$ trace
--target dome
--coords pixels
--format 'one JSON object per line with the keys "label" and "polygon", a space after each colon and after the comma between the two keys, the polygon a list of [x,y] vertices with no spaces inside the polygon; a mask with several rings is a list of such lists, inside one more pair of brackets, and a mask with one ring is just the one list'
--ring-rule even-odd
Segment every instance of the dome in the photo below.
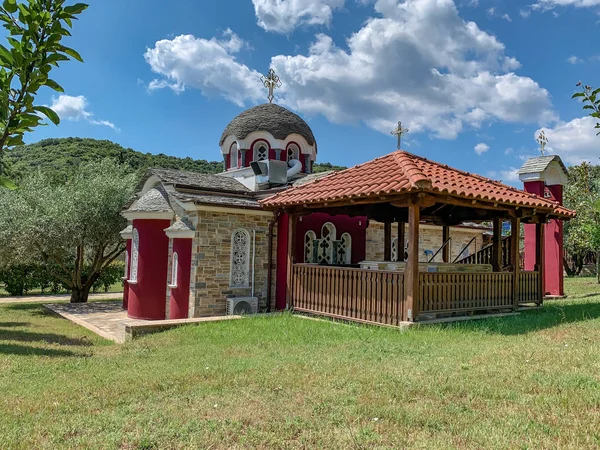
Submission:
{"label": "dome", "polygon": [[220,145],[222,145],[227,137],[232,135],[239,139],[245,139],[251,132],[262,131],[269,132],[275,139],[285,140],[290,134],[298,134],[304,138],[309,145],[316,145],[315,139],[311,129],[305,121],[296,114],[278,105],[270,103],[266,103],[251,108],[243,112],[234,118],[225,129],[220,140]]}

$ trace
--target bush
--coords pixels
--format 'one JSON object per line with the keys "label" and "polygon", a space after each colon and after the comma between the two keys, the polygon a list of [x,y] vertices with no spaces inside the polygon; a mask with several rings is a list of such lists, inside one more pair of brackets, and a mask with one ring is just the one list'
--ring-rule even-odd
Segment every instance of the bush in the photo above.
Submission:
{"label": "bush", "polygon": [[95,293],[99,292],[102,288],[104,293],[108,292],[111,286],[116,283],[122,280],[122,278],[124,275],[125,265],[123,261],[114,261],[104,270],[96,282],[92,285],[92,291]]}
{"label": "bush", "polygon": [[36,266],[32,265],[14,265],[16,266],[11,266],[0,271],[0,282],[4,283],[5,289],[9,295],[16,296],[20,296],[25,295],[38,284],[36,272]]}

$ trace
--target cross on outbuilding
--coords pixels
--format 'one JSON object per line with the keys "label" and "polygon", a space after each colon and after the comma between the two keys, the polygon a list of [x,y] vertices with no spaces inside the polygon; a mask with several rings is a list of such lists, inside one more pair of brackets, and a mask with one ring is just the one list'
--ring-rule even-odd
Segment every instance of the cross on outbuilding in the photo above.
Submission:
{"label": "cross on outbuilding", "polygon": [[537,142],[540,146],[540,152],[543,157],[546,153],[545,147],[547,146],[548,142],[548,140],[543,130],[542,130],[538,136],[536,140]]}
{"label": "cross on outbuilding", "polygon": [[266,76],[261,76],[261,81],[268,90],[268,97],[269,103],[273,103],[272,102],[274,98],[273,92],[274,94],[274,89],[279,88],[283,85],[282,84],[278,75],[276,75],[275,71],[271,68]]}
{"label": "cross on outbuilding", "polygon": [[398,141],[397,145],[397,149],[400,150],[401,148],[401,141],[402,135],[408,133],[410,129],[406,128],[403,128],[401,122],[399,121],[397,126],[396,129],[391,132],[391,135],[396,136],[397,136]]}

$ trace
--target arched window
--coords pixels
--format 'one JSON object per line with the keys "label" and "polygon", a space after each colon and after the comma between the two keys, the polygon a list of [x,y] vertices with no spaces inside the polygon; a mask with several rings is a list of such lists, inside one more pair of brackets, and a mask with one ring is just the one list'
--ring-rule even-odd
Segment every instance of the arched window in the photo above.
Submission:
{"label": "arched window", "polygon": [[263,141],[258,141],[254,146],[254,161],[260,161],[267,160],[269,156],[269,149],[267,143]]}
{"label": "arched window", "polygon": [[313,231],[306,231],[304,239],[304,263],[315,263],[314,247],[316,238],[316,233]]}
{"label": "arched window", "polygon": [[338,258],[337,262],[343,264],[351,264],[352,250],[352,239],[350,233],[343,233],[340,241],[338,254]]}
{"label": "arched window", "polygon": [[230,148],[230,168],[238,168],[239,166],[239,152],[238,148],[237,143],[233,143]]}
{"label": "arched window", "polygon": [[295,144],[289,144],[287,148],[287,156],[286,161],[289,162],[292,160],[299,160],[300,151],[299,150],[298,146]]}
{"label": "arched window", "polygon": [[134,227],[132,238],[132,252],[130,270],[130,279],[129,281],[133,282],[137,282],[138,269],[139,249],[139,235],[138,231]]}
{"label": "arched window", "polygon": [[129,260],[130,256],[128,251],[126,249],[125,254],[125,259],[124,276],[124,280],[128,280],[129,274]]}
{"label": "arched window", "polygon": [[391,246],[391,257],[392,261],[398,261],[398,238],[394,238],[392,241]]}
{"label": "arched window", "polygon": [[250,235],[245,229],[239,229],[232,232],[231,243],[231,260],[230,283],[230,287],[248,287],[249,285],[250,240]]}
{"label": "arched window", "polygon": [[177,287],[178,271],[178,256],[177,252],[174,252],[172,257],[171,278],[171,284],[170,282],[171,287]]}
{"label": "arched window", "polygon": [[325,262],[330,264],[333,263],[333,243],[336,239],[336,228],[332,223],[328,222],[322,226],[321,235],[321,239],[319,245],[317,261],[319,263]]}

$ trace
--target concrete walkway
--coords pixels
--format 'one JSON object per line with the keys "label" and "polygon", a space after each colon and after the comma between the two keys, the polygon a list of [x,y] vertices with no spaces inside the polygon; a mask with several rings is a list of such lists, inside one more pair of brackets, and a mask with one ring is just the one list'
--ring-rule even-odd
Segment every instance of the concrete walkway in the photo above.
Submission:
{"label": "concrete walkway", "polygon": [[[70,294],[54,294],[52,295],[37,295],[13,297],[0,297],[0,304],[11,303],[43,303],[59,301],[69,301],[70,297]],[[89,294],[89,300],[111,300],[122,299],[124,293],[105,293]]]}
{"label": "concrete walkway", "polygon": [[206,322],[238,319],[242,316],[226,316],[199,318],[166,320],[140,320],[127,318],[127,311],[122,309],[120,301],[97,302],[74,304],[68,303],[48,304],[42,305],[47,309],[99,335],[104,338],[118,343],[122,343],[128,340],[145,334],[152,333],[188,324],[197,324]]}

